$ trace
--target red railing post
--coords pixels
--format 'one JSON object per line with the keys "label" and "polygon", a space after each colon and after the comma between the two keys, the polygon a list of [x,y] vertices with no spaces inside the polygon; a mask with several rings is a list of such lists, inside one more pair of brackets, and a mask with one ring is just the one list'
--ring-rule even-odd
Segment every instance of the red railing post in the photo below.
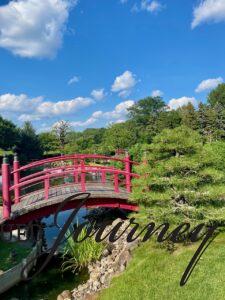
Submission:
{"label": "red railing post", "polygon": [[76,160],[74,160],[74,181],[76,184],[79,183],[79,179],[78,168],[79,165],[78,165]]}
{"label": "red railing post", "polygon": [[130,174],[131,170],[130,157],[128,151],[126,151],[125,162],[125,169],[126,173],[127,173],[125,177],[126,177],[126,188],[127,192],[131,192],[131,178]]}
{"label": "red railing post", "polygon": [[2,188],[3,206],[3,218],[5,219],[9,219],[10,217],[11,211],[11,207],[10,190],[10,166],[9,166],[7,157],[4,156],[2,166]]}
{"label": "red railing post", "polygon": [[106,171],[104,170],[102,170],[102,172],[101,176],[102,174],[101,179],[102,183],[105,184],[106,182]]}
{"label": "red railing post", "polygon": [[114,189],[115,193],[119,193],[119,185],[118,174],[116,173],[114,173]]}
{"label": "red railing post", "polygon": [[14,185],[15,185],[14,192],[14,198],[15,204],[16,204],[20,202],[20,189],[17,185],[19,184],[20,180],[20,173],[19,169],[20,167],[18,157],[16,153],[14,155],[13,167]]}
{"label": "red railing post", "polygon": [[47,177],[44,179],[44,196],[45,200],[48,200],[49,196],[49,192],[50,184],[49,174],[46,172]]}
{"label": "red railing post", "polygon": [[81,188],[82,192],[86,192],[86,180],[85,167],[85,163],[83,159],[81,161]]}

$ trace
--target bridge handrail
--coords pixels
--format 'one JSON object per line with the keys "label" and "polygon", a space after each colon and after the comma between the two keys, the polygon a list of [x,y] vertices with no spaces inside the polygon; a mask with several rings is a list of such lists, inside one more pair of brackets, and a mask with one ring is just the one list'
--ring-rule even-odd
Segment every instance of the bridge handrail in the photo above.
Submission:
{"label": "bridge handrail", "polygon": [[[20,181],[21,182],[22,182],[37,176],[40,175],[50,172],[59,171],[57,170],[72,169],[74,172],[81,171],[81,165],[77,165],[76,167],[73,165],[66,165],[68,166],[63,166],[51,168],[47,168],[41,171],[36,172],[21,178]],[[84,168],[95,167],[93,168],[104,169],[109,169],[104,166],[90,165],[84,165]],[[114,167],[114,169],[121,170],[119,169]]]}
{"label": "bridge handrail", "polygon": [[[69,170],[70,171],[64,171],[60,173],[50,173],[34,178],[30,179],[26,181],[21,182],[18,184],[12,185],[9,190],[12,191],[16,188],[20,187],[20,188],[31,184],[44,181],[46,179],[54,178],[54,177],[58,178],[62,178],[66,175],[73,175],[74,172]],[[112,174],[123,175],[130,175],[131,177],[138,178],[139,176],[138,174],[134,173],[129,173],[125,171],[117,169],[108,169],[106,168],[101,170]],[[86,170],[81,170],[81,173],[88,173],[98,171],[98,169],[94,170],[95,169],[84,169]]]}
{"label": "bridge handrail", "polygon": [[[49,158],[37,161],[23,166],[18,169],[17,171],[23,171],[49,163],[60,161],[70,160],[74,160],[79,159],[77,160],[94,159],[99,159],[113,161],[123,162],[123,163],[127,161],[128,162],[133,165],[138,165],[138,163],[129,159],[123,158],[112,157],[103,155],[91,154],[77,154],[75,155],[68,155]],[[11,174],[12,174],[16,171],[12,171]]]}

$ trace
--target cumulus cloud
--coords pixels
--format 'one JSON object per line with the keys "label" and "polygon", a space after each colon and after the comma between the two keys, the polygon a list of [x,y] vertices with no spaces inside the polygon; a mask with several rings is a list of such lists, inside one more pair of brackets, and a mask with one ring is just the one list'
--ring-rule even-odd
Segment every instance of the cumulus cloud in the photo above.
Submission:
{"label": "cumulus cloud", "polygon": [[87,127],[95,123],[100,120],[104,119],[106,120],[110,120],[110,123],[120,123],[125,121],[127,113],[127,109],[135,104],[133,100],[128,100],[118,104],[114,109],[114,110],[106,112],[101,111],[97,111],[92,114],[86,121],[79,121],[71,122],[71,125],[75,127]]}
{"label": "cumulus cloud", "polygon": [[99,101],[105,98],[106,95],[104,91],[104,88],[100,89],[94,89],[91,93],[91,95],[95,100]]}
{"label": "cumulus cloud", "polygon": [[153,90],[151,94],[152,97],[162,97],[164,93],[162,91],[158,90]]}
{"label": "cumulus cloud", "polygon": [[43,97],[29,98],[27,95],[23,94],[17,95],[7,93],[9,94],[0,95],[0,111],[7,112],[16,112],[23,113],[30,112],[36,109],[39,104],[43,101]]}
{"label": "cumulus cloud", "polygon": [[34,98],[30,98],[25,94],[16,95],[12,94],[5,94],[0,96],[0,109],[1,113],[11,113],[14,117],[20,121],[36,121],[45,118],[51,118],[63,115],[70,115],[78,111],[83,108],[90,106],[94,101],[93,99],[86,97],[79,97],[69,100],[58,101],[56,102],[46,101],[42,96]]}
{"label": "cumulus cloud", "polygon": [[78,76],[74,76],[68,81],[68,85],[71,85],[75,83],[79,82],[79,80],[80,80]]}
{"label": "cumulus cloud", "polygon": [[11,1],[7,4],[0,7],[0,47],[4,48],[10,51],[15,55],[18,55],[22,57],[35,58],[51,58],[55,56],[58,49],[62,46],[63,35],[65,31],[70,9],[76,4],[77,0],[47,0],[43,1],[37,0],[18,0],[16,1]]}
{"label": "cumulus cloud", "polygon": [[197,104],[197,100],[193,97],[185,97],[185,96],[180,98],[174,99],[176,98],[171,99],[168,104],[169,109],[174,109],[176,110],[178,108],[188,104],[189,103],[194,104],[192,105],[196,105]]}
{"label": "cumulus cloud", "polygon": [[218,78],[203,80],[198,86],[195,90],[195,92],[199,93],[204,91],[206,90],[210,90],[216,88],[219,84],[223,82],[223,78],[222,77],[218,77]]}
{"label": "cumulus cloud", "polygon": [[89,98],[78,97],[71,100],[67,100],[55,102],[46,101],[42,103],[37,107],[36,111],[38,115],[45,116],[51,116],[68,115],[78,111],[79,110],[88,106],[93,103],[93,99]]}
{"label": "cumulus cloud", "polygon": [[126,97],[130,94],[131,90],[137,83],[135,76],[131,71],[126,71],[121,75],[116,77],[116,78],[111,88],[111,91],[114,92],[118,92],[120,97]]}
{"label": "cumulus cloud", "polygon": [[205,0],[200,2],[199,6],[195,7],[193,13],[194,18],[191,25],[193,29],[194,28],[203,23],[208,22],[216,22],[225,21],[225,1],[223,0]]}

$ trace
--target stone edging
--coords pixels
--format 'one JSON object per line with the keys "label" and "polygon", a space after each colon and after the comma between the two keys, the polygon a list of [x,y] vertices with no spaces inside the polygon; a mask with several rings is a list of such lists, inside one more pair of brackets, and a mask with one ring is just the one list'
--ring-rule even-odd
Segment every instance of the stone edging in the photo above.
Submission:
{"label": "stone edging", "polygon": [[[128,233],[125,232],[121,238],[114,243],[107,242],[107,246],[103,253],[101,260],[91,264],[88,267],[89,276],[89,280],[85,283],[79,286],[71,292],[69,291],[65,291],[58,296],[57,300],[84,300],[95,299],[97,294],[103,289],[109,287],[111,281],[114,276],[120,274],[126,269],[127,265],[131,258],[131,251],[139,245],[138,239],[131,243],[127,243],[126,238]],[[128,225],[130,221],[125,221],[121,227],[120,232],[122,232]],[[108,229],[109,230],[116,225],[119,221],[117,218]]]}

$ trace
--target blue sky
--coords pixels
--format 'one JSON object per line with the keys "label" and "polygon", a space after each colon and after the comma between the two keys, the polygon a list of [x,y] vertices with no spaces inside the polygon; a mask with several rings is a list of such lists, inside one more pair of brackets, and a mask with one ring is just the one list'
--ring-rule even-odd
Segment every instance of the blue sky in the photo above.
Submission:
{"label": "blue sky", "polygon": [[171,108],[176,108],[190,101],[196,105],[198,101],[205,101],[207,93],[225,79],[225,0],[191,0],[185,1],[175,0],[171,1],[159,0],[79,0],[30,0],[0,1],[0,114],[21,126],[25,120],[31,120],[37,131],[48,130],[56,122],[62,119],[70,121],[75,130],[82,130],[88,127],[97,127],[106,126],[112,122],[123,122],[126,118],[126,110],[137,100],[150,95],[161,95]]}

